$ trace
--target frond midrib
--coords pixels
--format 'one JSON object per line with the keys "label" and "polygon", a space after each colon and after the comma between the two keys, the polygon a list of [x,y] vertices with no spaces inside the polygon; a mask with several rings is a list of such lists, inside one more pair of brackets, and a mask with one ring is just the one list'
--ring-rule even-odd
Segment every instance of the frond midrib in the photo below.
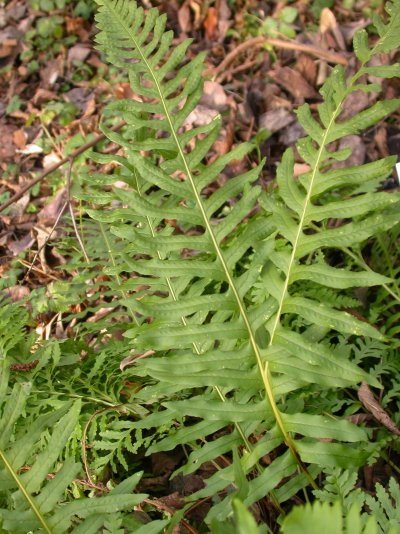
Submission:
{"label": "frond midrib", "polygon": [[247,311],[242,302],[240,296],[218,244],[209,221],[199,193],[195,185],[194,178],[192,174],[174,128],[171,116],[168,110],[161,86],[154,72],[137,42],[135,35],[131,29],[120,15],[111,2],[108,2],[110,8],[119,21],[124,30],[132,41],[134,46],[147,69],[155,86],[170,129],[170,131],[177,148],[179,156],[184,166],[184,170],[189,181],[197,204],[204,222],[204,225],[209,235],[217,257],[222,267],[227,281],[236,301],[239,312],[249,336],[250,344],[254,353],[259,371],[262,377],[267,397],[275,416],[278,425],[286,442],[292,442],[288,436],[276,405],[270,380],[266,375],[263,366],[262,358],[247,313]]}

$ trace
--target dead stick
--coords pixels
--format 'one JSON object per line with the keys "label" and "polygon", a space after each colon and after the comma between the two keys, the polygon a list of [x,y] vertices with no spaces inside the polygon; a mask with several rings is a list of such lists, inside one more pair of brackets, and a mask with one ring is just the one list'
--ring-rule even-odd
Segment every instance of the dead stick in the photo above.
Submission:
{"label": "dead stick", "polygon": [[[106,138],[106,134],[98,134],[94,138],[73,151],[70,155],[65,157],[56,163],[47,168],[47,169],[36,178],[30,182],[8,200],[0,206],[0,212],[4,211],[8,207],[12,204],[17,201],[30,189],[64,164],[72,160],[102,140]],[[110,128],[113,131],[117,131],[123,127],[126,123],[122,122]]]}
{"label": "dead stick", "polygon": [[265,44],[284,49],[300,51],[326,60],[329,62],[347,65],[347,60],[342,55],[319,48],[315,46],[302,43],[298,43],[293,41],[288,41],[260,36],[248,40],[235,47],[216,68],[208,70],[208,75],[212,74],[216,76],[228,66],[238,54],[249,48],[260,47]]}

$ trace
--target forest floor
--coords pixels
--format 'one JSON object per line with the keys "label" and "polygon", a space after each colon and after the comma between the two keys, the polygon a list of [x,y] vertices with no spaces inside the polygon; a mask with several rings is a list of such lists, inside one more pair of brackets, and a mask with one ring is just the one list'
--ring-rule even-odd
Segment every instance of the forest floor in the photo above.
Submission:
{"label": "forest floor", "polygon": [[[105,64],[93,45],[95,27],[93,23],[94,3],[63,0],[12,0],[0,8],[0,204],[9,206],[1,210],[0,241],[2,283],[16,299],[26,295],[32,287],[61,276],[59,270],[53,271],[61,259],[42,254],[33,264],[34,251],[41,247],[49,231],[57,220],[66,198],[68,166],[59,164],[99,133],[98,126],[103,108],[110,99],[130,98],[132,94],[127,80]],[[262,2],[251,0],[205,2],[197,1],[147,1],[145,7],[154,5],[167,14],[169,27],[174,31],[177,43],[188,36],[192,38],[191,53],[206,52],[206,81],[201,105],[191,117],[194,124],[205,123],[219,112],[223,114],[224,126],[222,134],[214,149],[217,154],[227,153],[237,142],[258,136],[262,155],[267,157],[264,178],[273,178],[277,162],[286,147],[291,146],[303,133],[292,110],[305,101],[315,107],[320,99],[318,90],[333,65],[342,63],[350,74],[355,64],[351,41],[355,31],[368,26],[373,12],[382,9],[382,2],[365,1],[333,2],[328,1]],[[353,149],[352,164],[400,153],[398,122],[385,122],[361,136],[353,136],[345,141]],[[363,97],[347,101],[349,116],[365,108],[370,100],[367,94]],[[395,79],[385,84],[382,97],[391,98],[399,93],[399,81]],[[303,170],[300,163],[294,169],[298,174]],[[21,280],[30,268],[29,274],[21,285]],[[391,62],[387,56],[382,62]]]}

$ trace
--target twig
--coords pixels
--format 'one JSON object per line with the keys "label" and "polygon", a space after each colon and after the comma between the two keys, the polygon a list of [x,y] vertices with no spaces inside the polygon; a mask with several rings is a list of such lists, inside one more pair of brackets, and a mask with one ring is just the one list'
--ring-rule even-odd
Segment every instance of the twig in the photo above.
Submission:
{"label": "twig", "polygon": [[[160,510],[165,511],[170,514],[173,515],[175,511],[175,510],[170,507],[158,499],[144,499],[143,502]],[[193,528],[186,520],[182,518],[180,521],[180,523],[186,530],[190,534],[198,534],[198,531]]]}
{"label": "twig", "polygon": [[72,222],[73,227],[78,241],[85,259],[86,263],[90,264],[90,261],[86,251],[85,247],[78,230],[76,223],[72,205],[70,192],[71,190],[71,175],[73,164],[73,159],[74,158],[70,157],[68,170],[67,173],[67,201]]}
{"label": "twig", "polygon": [[[56,163],[47,168],[44,172],[21,189],[21,190],[0,206],[0,212],[4,211],[5,209],[18,200],[30,189],[64,164],[73,159],[92,147],[100,141],[106,138],[106,134],[98,134],[98,135],[72,152],[69,156],[65,157]],[[124,121],[111,128],[112,131],[117,131],[123,127],[126,123]]]}
{"label": "twig", "polygon": [[259,36],[248,40],[235,47],[216,68],[208,69],[207,74],[212,76],[220,81],[228,74],[226,71],[227,66],[242,52],[249,48],[260,47],[266,44],[275,47],[284,49],[300,51],[328,61],[328,62],[347,65],[347,60],[342,55],[322,49],[316,46],[292,41],[285,41],[280,39],[270,38]]}
{"label": "twig", "polygon": [[38,249],[33,258],[28,270],[20,282],[20,286],[25,282],[32,270],[40,272],[58,281],[58,279],[49,274],[34,267],[37,258],[45,247],[49,241],[58,224],[61,217],[64,211],[67,206],[67,202],[65,202],[62,207],[48,235],[41,246]]}

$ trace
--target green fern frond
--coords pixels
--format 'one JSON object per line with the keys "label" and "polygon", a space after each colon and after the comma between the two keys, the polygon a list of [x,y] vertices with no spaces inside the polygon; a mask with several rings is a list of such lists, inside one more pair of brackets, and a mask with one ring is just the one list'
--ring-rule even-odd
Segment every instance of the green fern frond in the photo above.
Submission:
{"label": "green fern frond", "polygon": [[393,533],[398,532],[400,525],[400,512],[398,506],[400,494],[400,488],[394,478],[390,478],[387,491],[378,482],[375,486],[376,498],[359,489],[355,489],[355,485],[357,481],[357,473],[354,471],[349,471],[337,469],[331,469],[327,474],[323,490],[314,491],[314,493],[321,503],[337,505],[340,504],[344,516],[349,518],[358,511],[360,524],[364,526],[370,522],[374,523],[375,527],[374,532],[381,534]]}
{"label": "green fern frond", "polygon": [[[127,70],[135,99],[110,104],[105,116],[122,118],[127,126],[118,134],[103,125],[104,134],[124,150],[124,156],[93,155],[99,163],[115,162],[123,168],[119,176],[127,187],[101,192],[101,175],[95,176],[98,185],[80,197],[90,203],[89,216],[105,225],[111,225],[116,253],[105,274],[119,279],[124,296],[119,302],[132,312],[132,322],[124,334],[131,342],[138,361],[128,371],[144,383],[135,400],[153,408],[152,414],[132,423],[132,429],[172,428],[168,436],[158,440],[147,450],[147,454],[188,444],[193,448],[183,472],[190,472],[203,463],[244,444],[240,465],[244,474],[253,473],[242,501],[247,507],[274,489],[285,500],[312,481],[324,466],[345,467],[362,464],[369,457],[368,432],[343,420],[323,414],[292,413],[286,409],[286,398],[298,395],[309,387],[334,388],[353,386],[363,380],[379,388],[379,382],[323,342],[335,334],[384,340],[384,336],[373,326],[340,309],[337,300],[324,301],[296,292],[299,282],[313,280],[326,291],[391,283],[389,278],[370,271],[352,270],[321,260],[327,250],[356,247],[375,234],[390,229],[398,220],[398,194],[357,193],[358,186],[387,177],[394,164],[394,158],[343,169],[334,167],[335,161],[348,157],[350,151],[337,153],[333,142],[372,126],[398,108],[399,100],[379,102],[355,116],[341,121],[341,110],[348,95],[357,90],[374,91],[378,87],[361,82],[371,55],[386,50],[397,38],[398,16],[392,8],[389,24],[377,23],[381,40],[370,50],[359,35],[356,39],[362,66],[348,81],[341,67],[336,67],[321,90],[324,101],[318,108],[318,120],[306,104],[299,109],[298,118],[308,137],[298,142],[298,151],[311,170],[295,181],[293,177],[294,154],[288,149],[277,172],[277,190],[267,196],[256,183],[262,164],[228,181],[216,191],[208,195],[207,188],[230,161],[246,156],[254,147],[248,142],[207,165],[204,159],[219,133],[220,121],[218,117],[205,126],[189,129],[185,120],[197,104],[202,93],[202,55],[184,63],[188,39],[171,50],[172,32],[165,32],[165,19],[152,10],[145,14],[133,1],[99,0],[97,44],[112,64]],[[191,499],[210,497],[236,483],[233,464],[217,470]],[[223,519],[231,512],[231,493],[210,511],[207,522]],[[262,471],[259,466],[260,459],[283,443],[288,449]],[[225,427],[225,434],[214,441],[213,434]],[[263,212],[248,216],[259,203]],[[262,436],[254,446],[249,438],[253,435]],[[391,68],[380,76],[393,76]]]}
{"label": "green fern frond", "polygon": [[[329,534],[378,534],[377,526],[375,518],[371,516],[365,525],[362,525],[360,513],[356,505],[352,507],[347,515],[343,517],[341,507],[339,501],[332,505],[316,501],[313,505],[298,506],[293,509],[284,520],[281,530],[282,534],[309,534],[311,524],[313,531],[323,531]],[[391,529],[387,534],[395,534],[397,530]]]}
{"label": "green fern frond", "polygon": [[[81,407],[80,400],[59,402],[59,408],[46,409],[46,401],[39,402],[42,411],[35,417],[26,418],[31,396],[38,402],[37,392],[33,393],[33,382],[20,382],[17,376],[10,376],[10,366],[13,348],[24,341],[27,313],[16,304],[7,304],[0,310],[0,318],[13,317],[14,322],[9,324],[9,329],[1,329],[0,342],[3,352],[0,362],[0,522],[2,532],[16,534],[30,532],[45,532],[49,534],[62,534],[68,531],[74,532],[97,533],[111,515],[132,509],[144,499],[146,494],[131,494],[140,479],[141,473],[129,477],[105,496],[93,498],[82,497],[70,499],[68,494],[72,484],[82,471],[82,466],[70,456],[62,460],[68,443],[77,425]],[[15,336],[12,343],[7,332],[15,330]],[[140,522],[136,520],[136,526],[142,529]],[[8,357],[4,352],[10,352]]]}

